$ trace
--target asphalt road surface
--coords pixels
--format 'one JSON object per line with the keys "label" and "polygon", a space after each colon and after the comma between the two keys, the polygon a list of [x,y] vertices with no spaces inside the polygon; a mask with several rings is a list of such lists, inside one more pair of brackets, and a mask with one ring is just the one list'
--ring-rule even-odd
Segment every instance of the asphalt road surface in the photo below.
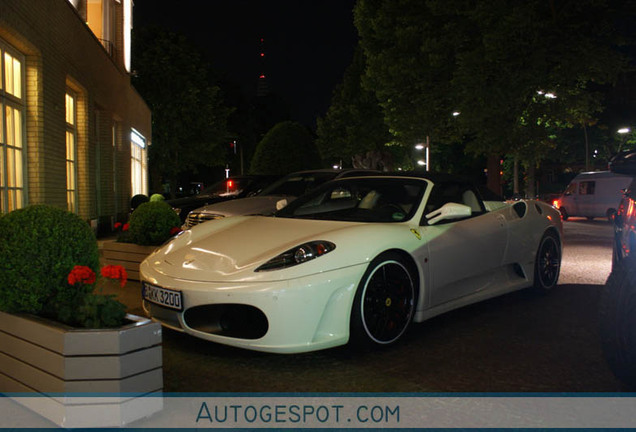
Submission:
{"label": "asphalt road surface", "polygon": [[[413,326],[401,343],[388,349],[366,352],[356,352],[344,347],[304,354],[288,355],[265,354],[219,345],[165,329],[163,335],[164,391],[169,392],[619,392],[628,391],[611,373],[602,355],[598,330],[598,311],[599,293],[611,269],[611,248],[612,226],[605,220],[588,221],[574,218],[565,222],[565,247],[559,286],[546,296],[538,296],[526,291],[517,292],[451,312]],[[140,313],[139,283],[128,284],[122,297],[133,313]]]}

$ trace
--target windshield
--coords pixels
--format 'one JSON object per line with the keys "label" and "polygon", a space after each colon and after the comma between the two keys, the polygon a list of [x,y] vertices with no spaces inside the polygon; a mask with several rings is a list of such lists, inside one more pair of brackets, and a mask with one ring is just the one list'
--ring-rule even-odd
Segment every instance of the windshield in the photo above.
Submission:
{"label": "windshield", "polygon": [[311,190],[324,183],[335,178],[338,174],[338,172],[315,172],[311,173],[300,173],[287,176],[277,181],[262,191],[259,195],[280,195],[297,197],[303,195]]}
{"label": "windshield", "polygon": [[315,191],[296,200],[275,214],[279,217],[319,219],[326,220],[365,222],[403,222],[413,217],[422,199],[426,186],[426,182],[414,179],[390,178],[354,178],[338,180],[324,185]]}

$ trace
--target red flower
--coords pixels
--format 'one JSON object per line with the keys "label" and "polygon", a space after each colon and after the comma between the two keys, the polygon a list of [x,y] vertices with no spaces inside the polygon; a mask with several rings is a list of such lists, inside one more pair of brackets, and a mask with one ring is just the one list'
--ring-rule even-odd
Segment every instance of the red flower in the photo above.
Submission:
{"label": "red flower", "polygon": [[67,280],[70,285],[75,285],[76,283],[91,284],[95,283],[96,277],[95,273],[90,267],[84,266],[76,265],[69,274]]}
{"label": "red flower", "polygon": [[170,235],[172,236],[182,231],[183,230],[179,227],[175,227],[177,226],[170,228]]}
{"label": "red flower", "polygon": [[101,269],[101,275],[107,278],[119,280],[122,288],[124,287],[127,281],[127,273],[124,267],[117,265],[107,265]]}
{"label": "red flower", "polygon": [[130,226],[129,223],[125,223],[122,228],[123,231],[128,231]]}
{"label": "red flower", "polygon": [[122,223],[120,222],[116,222],[114,225],[114,229],[118,230],[122,227]]}

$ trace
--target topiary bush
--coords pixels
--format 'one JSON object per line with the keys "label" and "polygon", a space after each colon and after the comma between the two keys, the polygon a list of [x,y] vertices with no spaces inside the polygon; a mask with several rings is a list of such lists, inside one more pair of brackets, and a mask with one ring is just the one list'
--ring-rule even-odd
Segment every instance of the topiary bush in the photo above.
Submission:
{"label": "topiary bush", "polygon": [[133,211],[142,204],[149,201],[149,197],[147,195],[143,194],[137,194],[131,198],[131,202],[130,203],[131,207],[131,211]]}
{"label": "topiary bush", "polygon": [[45,305],[53,299],[74,297],[74,293],[68,289],[67,276],[75,265],[83,265],[95,270],[99,265],[98,249],[95,237],[88,224],[75,215],[65,210],[43,205],[34,205],[22,209],[16,210],[0,218],[0,309],[11,312],[21,312],[40,313]]}
{"label": "topiary bush", "polygon": [[277,124],[269,130],[257,146],[251,161],[250,172],[254,174],[285,174],[296,171],[321,168],[321,159],[310,130],[298,122],[286,121]]}
{"label": "topiary bush", "polygon": [[127,241],[141,245],[161,245],[171,237],[179,229],[181,222],[179,217],[169,204],[163,201],[151,201],[140,205],[132,214],[130,220]]}
{"label": "topiary bush", "polygon": [[[95,273],[99,266],[99,257],[96,239],[89,225],[76,215],[65,210],[45,205],[33,205],[12,212],[0,218],[0,310],[13,313],[20,312],[30,313],[51,318],[70,325],[84,325],[77,313],[93,294],[95,279]],[[115,319],[123,319],[121,311],[116,314]],[[82,272],[73,272],[77,266],[82,267]],[[77,280],[71,280],[72,273]],[[108,303],[117,302],[111,298]]]}

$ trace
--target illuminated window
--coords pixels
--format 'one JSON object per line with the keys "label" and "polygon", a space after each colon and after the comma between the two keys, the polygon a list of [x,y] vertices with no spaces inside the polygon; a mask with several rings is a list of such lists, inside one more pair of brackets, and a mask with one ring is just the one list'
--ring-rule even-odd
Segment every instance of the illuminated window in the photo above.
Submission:
{"label": "illuminated window", "polygon": [[131,177],[132,195],[143,194],[147,195],[148,191],[147,184],[147,154],[146,141],[145,137],[132,128],[131,133]]}
{"label": "illuminated window", "polygon": [[69,90],[66,94],[65,98],[66,116],[66,181],[67,209],[71,212],[77,212],[77,148],[76,101],[77,99],[75,94]]}
{"label": "illuminated window", "polygon": [[19,99],[22,99],[22,64],[20,60],[5,51],[4,54],[4,88],[7,93]]}
{"label": "illuminated window", "polygon": [[89,27],[98,39],[102,40],[106,39],[104,32],[103,26],[104,22],[104,6],[102,0],[88,0],[86,5],[87,15],[87,23]]}
{"label": "illuminated window", "polygon": [[24,77],[23,72],[24,58],[0,41],[0,212],[4,213],[24,207],[25,201],[24,179],[25,175],[24,159],[25,141],[24,125],[25,108],[23,98]]}

